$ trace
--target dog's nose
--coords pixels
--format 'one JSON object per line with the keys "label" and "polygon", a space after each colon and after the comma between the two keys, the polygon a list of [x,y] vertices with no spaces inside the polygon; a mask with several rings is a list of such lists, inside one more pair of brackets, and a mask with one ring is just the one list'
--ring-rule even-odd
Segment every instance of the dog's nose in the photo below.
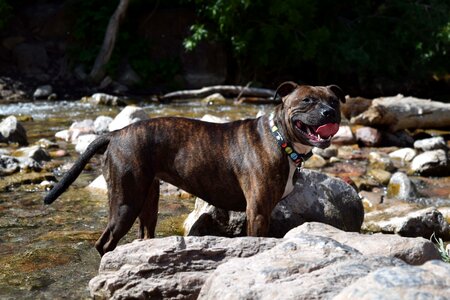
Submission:
{"label": "dog's nose", "polygon": [[322,116],[326,117],[327,118],[333,117],[334,115],[334,109],[330,108],[326,107],[328,108],[324,108],[321,112]]}

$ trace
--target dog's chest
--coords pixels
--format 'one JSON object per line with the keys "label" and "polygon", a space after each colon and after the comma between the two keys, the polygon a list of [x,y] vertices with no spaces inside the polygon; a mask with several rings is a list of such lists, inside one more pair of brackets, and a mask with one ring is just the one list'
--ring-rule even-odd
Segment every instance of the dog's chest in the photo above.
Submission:
{"label": "dog's chest", "polygon": [[287,180],[282,198],[283,199],[293,191],[295,182],[294,181],[294,177],[296,174],[296,170],[297,168],[294,162],[292,162],[289,158],[289,174]]}

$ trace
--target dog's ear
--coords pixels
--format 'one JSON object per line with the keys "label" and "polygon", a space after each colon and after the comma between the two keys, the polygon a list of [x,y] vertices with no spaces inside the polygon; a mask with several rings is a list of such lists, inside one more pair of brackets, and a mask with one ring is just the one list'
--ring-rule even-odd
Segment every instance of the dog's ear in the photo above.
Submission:
{"label": "dog's ear", "polygon": [[342,103],[344,103],[346,102],[345,95],[341,88],[339,86],[335,85],[330,85],[326,87],[329,89],[339,98]]}
{"label": "dog's ear", "polygon": [[299,86],[295,83],[291,81],[286,81],[288,82],[283,82],[283,83],[279,85],[274,95],[274,100],[278,99],[277,98],[277,96],[280,96],[282,100],[286,95],[288,95],[289,94]]}

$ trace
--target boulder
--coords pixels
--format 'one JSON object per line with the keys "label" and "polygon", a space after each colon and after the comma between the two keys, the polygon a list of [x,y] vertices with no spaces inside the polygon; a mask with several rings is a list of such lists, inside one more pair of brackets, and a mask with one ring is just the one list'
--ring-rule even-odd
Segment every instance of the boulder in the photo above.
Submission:
{"label": "boulder", "polygon": [[297,180],[293,192],[279,202],[272,213],[271,224],[271,234],[278,237],[282,236],[291,229],[302,224],[306,221],[314,221],[328,224],[346,231],[360,231],[364,216],[364,211],[360,197],[354,188],[342,180],[313,170],[301,169],[297,176]]}
{"label": "boulder", "polygon": [[209,235],[233,237],[234,236],[244,236],[246,233],[246,216],[245,212],[228,211],[223,209],[221,209],[209,204],[205,201],[199,198],[195,199],[195,206],[193,211],[188,216],[183,224],[185,235],[194,236],[202,236]]}
{"label": "boulder", "polygon": [[174,237],[137,241],[117,247],[114,251],[106,253],[102,258],[99,269],[99,274],[89,282],[90,295],[95,298],[127,298],[196,299],[201,287],[208,276],[218,265],[234,257],[248,257],[272,248],[281,241],[276,239],[245,237],[235,239],[207,236],[209,237]]}
{"label": "boulder", "polygon": [[449,279],[450,271],[450,264],[436,260],[427,262],[421,266],[410,266],[406,265],[391,267],[382,267],[372,272],[366,276],[355,281],[349,286],[345,288],[333,299],[337,300],[356,299],[375,299],[379,300],[402,299],[448,299],[450,292],[450,283]]}
{"label": "boulder", "polygon": [[445,141],[443,137],[439,136],[438,137],[434,137],[415,141],[414,144],[414,148],[419,150],[426,151],[442,149],[446,150],[447,146]]}
{"label": "boulder", "polygon": [[140,120],[144,120],[149,118],[146,112],[142,108],[134,106],[126,106],[114,119],[109,125],[109,131],[112,131],[120,129]]}
{"label": "boulder", "polygon": [[[90,295],[96,299],[158,298],[163,299],[304,299],[319,298],[330,299],[353,285],[357,281],[385,268],[409,267],[407,263],[418,264],[440,257],[432,243],[424,239],[403,238],[399,236],[378,234],[373,236],[356,233],[344,232],[323,224],[315,223],[308,223],[291,231],[282,239],[245,237],[229,238],[208,236],[202,237],[169,237],[135,241],[131,243],[118,246],[114,251],[106,253],[101,259],[99,274],[89,282]],[[414,274],[422,267],[412,267],[395,279],[395,282],[406,281],[409,273]],[[439,276],[450,278],[450,271],[444,268],[439,270]],[[420,279],[434,289],[434,284],[425,278]],[[441,288],[448,288],[450,284],[437,281]],[[424,277],[431,270],[425,270]]]}
{"label": "boulder", "polygon": [[363,225],[361,230],[372,232],[394,233],[407,237],[423,237],[429,239],[432,234],[434,233],[445,240],[450,239],[450,227],[442,214],[434,207],[418,209],[416,205],[405,203],[397,203],[394,205],[385,207],[385,208],[366,213]]}
{"label": "boulder", "polygon": [[25,129],[15,116],[10,116],[0,121],[0,142],[11,143],[17,143],[22,146],[28,145],[27,135]]}
{"label": "boulder", "polygon": [[[364,217],[364,211],[360,197],[350,185],[341,180],[313,170],[302,169],[298,175],[293,192],[279,202],[272,212],[270,230],[270,236],[281,237],[291,229],[308,221],[322,222],[347,231],[359,231]],[[188,220],[185,224],[185,233],[206,235],[217,234],[231,236],[245,234],[245,212],[228,212],[202,202],[196,204],[194,211],[188,216]]]}
{"label": "boulder", "polygon": [[247,258],[236,258],[222,264],[210,275],[204,284],[197,299],[299,299],[331,299],[342,290],[350,285],[356,280],[364,277],[380,268],[387,267],[403,266],[407,264],[397,258],[378,256],[365,256],[355,249],[332,239],[305,234],[297,237],[283,240],[283,242],[264,252]]}
{"label": "boulder", "polygon": [[446,151],[442,149],[438,149],[440,150],[427,151],[415,157],[411,163],[410,168],[410,172],[418,174],[424,176],[448,176],[450,173],[450,164],[448,160],[448,156]]}
{"label": "boulder", "polygon": [[359,251],[364,255],[382,255],[392,257],[396,257],[404,261],[409,264],[416,265],[420,265],[430,260],[436,259],[440,259],[440,255],[434,244],[429,240],[420,237],[412,238],[402,237],[398,235],[377,233],[373,234],[362,234],[354,232],[346,232],[326,224],[314,222],[308,222],[289,231],[283,238],[291,238],[307,234],[330,238],[338,242],[349,246]]}

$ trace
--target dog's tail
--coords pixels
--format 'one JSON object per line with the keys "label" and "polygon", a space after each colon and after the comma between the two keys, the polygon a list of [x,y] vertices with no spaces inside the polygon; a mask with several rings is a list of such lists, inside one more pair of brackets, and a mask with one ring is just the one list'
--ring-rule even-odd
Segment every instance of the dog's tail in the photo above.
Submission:
{"label": "dog's tail", "polygon": [[109,144],[111,138],[111,134],[106,134],[99,137],[90,144],[84,153],[82,153],[78,159],[67,173],[65,173],[63,177],[50,191],[44,198],[44,204],[50,204],[54,202],[76,179],[82,171],[91,158],[101,149]]}

